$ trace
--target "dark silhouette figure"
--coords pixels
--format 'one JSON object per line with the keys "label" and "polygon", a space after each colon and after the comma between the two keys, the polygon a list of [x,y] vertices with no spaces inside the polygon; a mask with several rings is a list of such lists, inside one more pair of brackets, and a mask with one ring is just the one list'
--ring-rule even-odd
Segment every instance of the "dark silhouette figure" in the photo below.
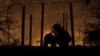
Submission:
{"label": "dark silhouette figure", "polygon": [[49,45],[50,43],[51,47],[56,47],[56,43],[55,38],[52,34],[52,32],[51,32],[47,34],[46,34],[44,38],[44,47],[48,47],[48,43]]}
{"label": "dark silhouette figure", "polygon": [[[66,30],[63,30],[65,29],[58,24],[55,24],[52,28],[52,32],[47,34],[46,35],[44,39],[44,46],[47,47],[48,47],[48,44],[51,44],[51,47],[57,47],[56,44],[58,44],[60,48],[61,47],[68,47],[69,45],[69,43],[72,39]],[[51,34],[54,33],[54,35]]]}
{"label": "dark silhouette figure", "polygon": [[66,30],[63,30],[65,29],[58,24],[55,24],[52,28],[54,33],[56,37],[56,42],[59,46],[60,47],[68,47],[69,46],[69,42],[72,40],[71,37]]}

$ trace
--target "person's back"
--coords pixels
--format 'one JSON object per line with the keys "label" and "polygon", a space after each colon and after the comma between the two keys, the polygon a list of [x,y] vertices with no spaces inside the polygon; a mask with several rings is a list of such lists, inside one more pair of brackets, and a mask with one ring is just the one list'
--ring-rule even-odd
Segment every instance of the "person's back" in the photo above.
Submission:
{"label": "person's back", "polygon": [[65,47],[70,46],[68,44],[71,40],[71,38],[67,31],[65,30],[64,29],[64,28],[57,24],[56,23],[53,27],[53,29],[54,29],[56,33],[55,32],[56,38],[56,40],[60,47]]}

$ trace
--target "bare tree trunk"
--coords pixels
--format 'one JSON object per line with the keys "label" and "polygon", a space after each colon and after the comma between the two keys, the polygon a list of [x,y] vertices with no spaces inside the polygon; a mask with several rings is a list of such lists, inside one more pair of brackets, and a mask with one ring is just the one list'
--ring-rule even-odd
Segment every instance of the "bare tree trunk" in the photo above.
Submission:
{"label": "bare tree trunk", "polygon": [[42,48],[43,42],[43,33],[44,29],[43,31],[44,27],[44,3],[42,3],[42,4],[41,8],[42,6],[41,11],[41,38],[40,45]]}
{"label": "bare tree trunk", "polygon": [[29,42],[29,46],[32,46],[32,15],[30,15],[30,31],[29,36],[30,34]]}
{"label": "bare tree trunk", "polygon": [[70,19],[71,27],[72,39],[72,46],[75,46],[75,42],[74,33],[74,25],[73,16],[73,12],[72,8],[73,10],[72,3],[69,3],[70,11]]}
{"label": "bare tree trunk", "polygon": [[24,42],[25,32],[25,6],[23,6],[22,9],[22,39],[20,40],[22,40],[21,44],[23,45],[21,46],[24,46]]}

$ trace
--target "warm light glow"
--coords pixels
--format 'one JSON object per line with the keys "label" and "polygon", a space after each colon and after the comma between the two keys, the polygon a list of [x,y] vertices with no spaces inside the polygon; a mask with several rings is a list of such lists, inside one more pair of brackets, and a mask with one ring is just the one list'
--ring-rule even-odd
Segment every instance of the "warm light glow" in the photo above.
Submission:
{"label": "warm light glow", "polygon": [[60,47],[58,46],[60,45],[56,44],[57,47]]}
{"label": "warm light glow", "polygon": [[51,47],[51,44],[48,44],[48,47]]}

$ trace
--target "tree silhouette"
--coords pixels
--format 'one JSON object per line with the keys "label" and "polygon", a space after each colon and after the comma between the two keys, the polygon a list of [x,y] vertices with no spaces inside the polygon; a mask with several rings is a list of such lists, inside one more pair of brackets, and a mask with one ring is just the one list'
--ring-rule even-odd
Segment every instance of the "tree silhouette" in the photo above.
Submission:
{"label": "tree silhouette", "polygon": [[92,5],[90,7],[90,17],[89,15],[90,20],[84,25],[86,26],[84,31],[85,35],[84,41],[85,39],[86,43],[92,46],[100,46],[100,3],[99,5],[100,1],[96,0],[94,1],[96,2],[92,3]]}
{"label": "tree silhouette", "polygon": [[[13,21],[12,20],[8,20],[8,21],[7,23],[7,19],[6,19],[2,21],[0,21],[0,31],[2,31],[3,35],[6,37],[8,37],[9,34],[9,39],[11,39],[15,42],[13,44],[17,43],[16,42],[16,38],[15,40],[14,37],[8,30],[7,32],[7,26],[9,23],[9,30],[15,29],[13,25],[12,27]],[[5,41],[6,41],[6,40],[5,39]]]}
{"label": "tree silhouette", "polygon": [[[84,33],[86,34],[85,39],[88,44],[96,46],[100,46],[100,24],[98,25],[99,27],[96,26],[95,28],[95,24],[91,24],[93,23],[87,25],[90,27],[90,28],[85,31]],[[91,29],[91,30],[90,31],[90,29]]]}
{"label": "tree silhouette", "polygon": [[[6,38],[7,39],[8,38],[13,40],[13,44],[10,45],[17,45],[15,44],[19,42],[19,39],[15,39],[15,36],[11,33],[13,32],[9,32],[12,30],[17,28],[18,27],[17,23],[20,22],[12,16],[15,16],[14,13],[17,13],[13,11],[13,6],[20,5],[20,6],[30,3],[28,4],[35,2],[32,0],[1,0],[0,3],[0,33],[1,31],[3,36],[4,35],[3,37],[0,37],[0,41],[1,42],[6,45],[8,44],[6,42],[8,41],[6,40],[1,39],[2,38]],[[14,9],[15,9],[15,8],[14,7]]]}
{"label": "tree silhouette", "polygon": [[[0,41],[4,47],[4,45],[8,45],[7,40],[2,39],[4,38],[9,39],[11,43],[12,40],[14,42],[9,44],[13,45],[17,45],[15,44],[19,41],[14,38],[14,37],[9,31],[15,29],[16,27],[15,23],[16,25],[16,21],[17,20],[13,19],[12,15],[13,17],[13,13],[8,10],[9,5],[12,4],[13,4],[10,0],[6,1],[8,0],[4,1],[3,0],[1,1],[0,2],[1,3],[0,6],[1,4],[0,9],[1,7],[0,12],[0,33],[1,31],[3,36],[4,34],[4,37],[0,37]],[[8,36],[9,34],[9,38]],[[8,3],[8,1],[9,1],[9,2]],[[6,2],[7,2],[7,3],[6,4]],[[8,29],[9,29],[10,30],[8,30]]]}

